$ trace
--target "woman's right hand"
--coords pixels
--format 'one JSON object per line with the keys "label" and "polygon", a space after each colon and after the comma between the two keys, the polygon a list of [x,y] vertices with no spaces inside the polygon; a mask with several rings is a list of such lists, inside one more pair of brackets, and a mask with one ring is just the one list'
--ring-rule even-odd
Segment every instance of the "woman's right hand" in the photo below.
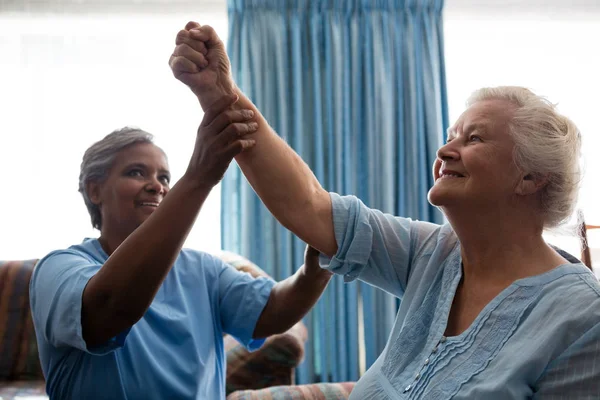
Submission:
{"label": "woman's right hand", "polygon": [[207,109],[198,130],[194,151],[187,169],[185,177],[199,187],[213,187],[222,179],[233,158],[240,153],[249,149],[255,145],[255,141],[246,136],[258,130],[258,123],[252,120],[254,116],[253,111],[244,109],[233,110],[231,107],[238,99],[237,95],[227,95],[220,98]]}

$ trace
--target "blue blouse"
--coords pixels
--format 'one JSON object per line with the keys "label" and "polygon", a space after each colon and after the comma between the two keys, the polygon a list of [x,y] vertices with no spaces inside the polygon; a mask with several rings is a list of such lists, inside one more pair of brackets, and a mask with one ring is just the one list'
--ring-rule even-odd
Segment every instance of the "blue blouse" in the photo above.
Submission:
{"label": "blue blouse", "polygon": [[351,395],[352,400],[377,399],[475,399],[496,400],[533,398],[538,399],[600,399],[600,286],[595,276],[582,264],[563,265],[543,274],[515,281],[486,306],[467,330],[455,337],[444,337],[451,305],[462,274],[460,247],[457,236],[449,225],[438,225],[396,217],[368,208],[354,196],[342,197],[332,192],[334,228],[339,250],[331,260],[323,259],[327,268],[351,281],[357,278],[402,299],[395,323],[384,351],[357,384]]}

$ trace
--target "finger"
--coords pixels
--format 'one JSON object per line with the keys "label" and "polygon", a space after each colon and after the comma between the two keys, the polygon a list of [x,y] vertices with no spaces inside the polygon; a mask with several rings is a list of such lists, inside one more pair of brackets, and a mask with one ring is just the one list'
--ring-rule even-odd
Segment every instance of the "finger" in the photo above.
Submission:
{"label": "finger", "polygon": [[316,249],[309,245],[307,245],[306,252],[306,257],[318,257],[320,254],[320,252]]}
{"label": "finger", "polygon": [[227,159],[232,159],[239,154],[250,149],[256,145],[256,141],[252,139],[243,139],[233,142],[227,147],[223,153],[223,157],[227,157]]}
{"label": "finger", "polygon": [[224,145],[227,143],[231,143],[238,140],[244,136],[255,132],[258,128],[258,124],[255,122],[251,122],[247,123],[233,123],[227,126],[219,135],[219,139]]}
{"label": "finger", "polygon": [[189,31],[183,30],[177,34],[176,39],[176,45],[180,45],[185,44],[189,46],[196,51],[204,55],[208,54],[207,53],[207,49],[205,43],[202,41],[191,38]]}
{"label": "finger", "polygon": [[194,21],[191,21],[186,24],[185,29],[189,31],[190,29],[199,28],[202,26],[198,23]]}
{"label": "finger", "polygon": [[181,73],[195,73],[199,72],[198,66],[187,58],[173,55],[170,57],[169,64],[174,74],[177,78]]}
{"label": "finger", "polygon": [[227,95],[220,98],[215,102],[209,106],[205,113],[202,121],[200,127],[206,127],[210,125],[214,121],[216,117],[220,115],[222,112],[230,107],[238,100],[238,96],[235,94],[230,94],[232,95]]}
{"label": "finger", "polygon": [[216,116],[216,117],[210,125],[209,128],[215,132],[220,133],[229,125],[233,123],[240,122],[246,122],[254,117],[254,114],[252,110],[232,110],[226,109]]}
{"label": "finger", "polygon": [[215,30],[211,26],[207,25],[200,26],[202,27],[191,29],[189,32],[192,39],[200,40],[201,41],[206,42],[209,46],[218,42],[219,38]]}
{"label": "finger", "polygon": [[190,38],[190,34],[188,30],[181,30],[177,33],[176,38],[176,45],[178,45],[184,42],[186,38],[188,39]]}
{"label": "finger", "polygon": [[198,66],[199,70],[208,66],[208,61],[204,55],[196,51],[186,44],[183,44],[176,46],[173,55],[177,57],[183,57],[189,60]]}

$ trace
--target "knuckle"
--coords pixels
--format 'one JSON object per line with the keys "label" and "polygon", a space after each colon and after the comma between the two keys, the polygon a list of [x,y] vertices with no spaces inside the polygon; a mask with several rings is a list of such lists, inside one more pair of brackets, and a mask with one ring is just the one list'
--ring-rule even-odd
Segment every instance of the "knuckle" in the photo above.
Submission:
{"label": "knuckle", "polygon": [[232,135],[233,135],[237,136],[239,133],[238,129],[236,125],[237,124],[230,124],[226,129],[225,133],[229,136]]}
{"label": "knuckle", "polygon": [[184,64],[184,60],[180,57],[176,56],[171,59],[171,66],[175,69],[180,69],[182,68]]}
{"label": "knuckle", "polygon": [[229,111],[225,113],[227,120],[228,124],[230,125],[234,125],[236,121],[235,114],[230,111]]}
{"label": "knuckle", "polygon": [[191,49],[189,45],[185,43],[182,43],[176,47],[176,54],[182,56],[189,56],[190,54]]}
{"label": "knuckle", "polygon": [[184,30],[181,30],[177,33],[176,38],[176,43],[178,44],[184,41],[188,38],[189,34],[188,31]]}
{"label": "knuckle", "polygon": [[200,26],[197,22],[193,21],[189,21],[186,25],[185,28],[187,30],[199,27]]}

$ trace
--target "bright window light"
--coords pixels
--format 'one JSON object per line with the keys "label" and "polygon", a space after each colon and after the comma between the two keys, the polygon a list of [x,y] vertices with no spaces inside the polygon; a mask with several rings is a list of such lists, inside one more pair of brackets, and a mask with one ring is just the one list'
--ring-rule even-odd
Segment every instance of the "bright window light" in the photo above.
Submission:
{"label": "bright window light", "polygon": [[[3,173],[3,191],[0,210],[0,260],[38,258],[50,251],[79,243],[85,237],[98,237],[98,232],[93,230],[83,200],[77,190],[80,163],[85,149],[112,131],[127,125],[137,126],[155,135],[156,141],[167,153],[175,182],[184,172],[193,148],[197,129],[202,117],[201,109],[190,91],[173,77],[167,62],[174,47],[175,34],[189,21],[190,15],[101,15],[97,16],[73,15],[14,15],[0,14],[0,110],[0,169]],[[220,187],[216,187],[206,202],[185,246],[208,251],[220,250]],[[226,41],[227,22],[224,14],[203,16]]]}
{"label": "bright window light", "polygon": [[[596,42],[600,35],[600,13],[583,16],[566,14],[561,18],[544,19],[539,17],[514,14],[500,17],[480,14],[464,15],[449,13],[445,19],[445,51],[450,119],[451,125],[464,110],[466,100],[472,91],[485,86],[512,85],[525,86],[557,103],[559,110],[574,121],[582,132],[585,175],[578,207],[583,210],[587,223],[600,225],[600,209],[598,205],[600,198],[600,157],[596,156],[600,145],[600,123],[598,119],[598,105],[600,58]],[[581,248],[576,237],[559,234],[547,235],[548,240],[579,257]],[[592,260],[599,266],[600,256],[600,237],[596,231],[589,231],[589,242],[592,249]]]}

